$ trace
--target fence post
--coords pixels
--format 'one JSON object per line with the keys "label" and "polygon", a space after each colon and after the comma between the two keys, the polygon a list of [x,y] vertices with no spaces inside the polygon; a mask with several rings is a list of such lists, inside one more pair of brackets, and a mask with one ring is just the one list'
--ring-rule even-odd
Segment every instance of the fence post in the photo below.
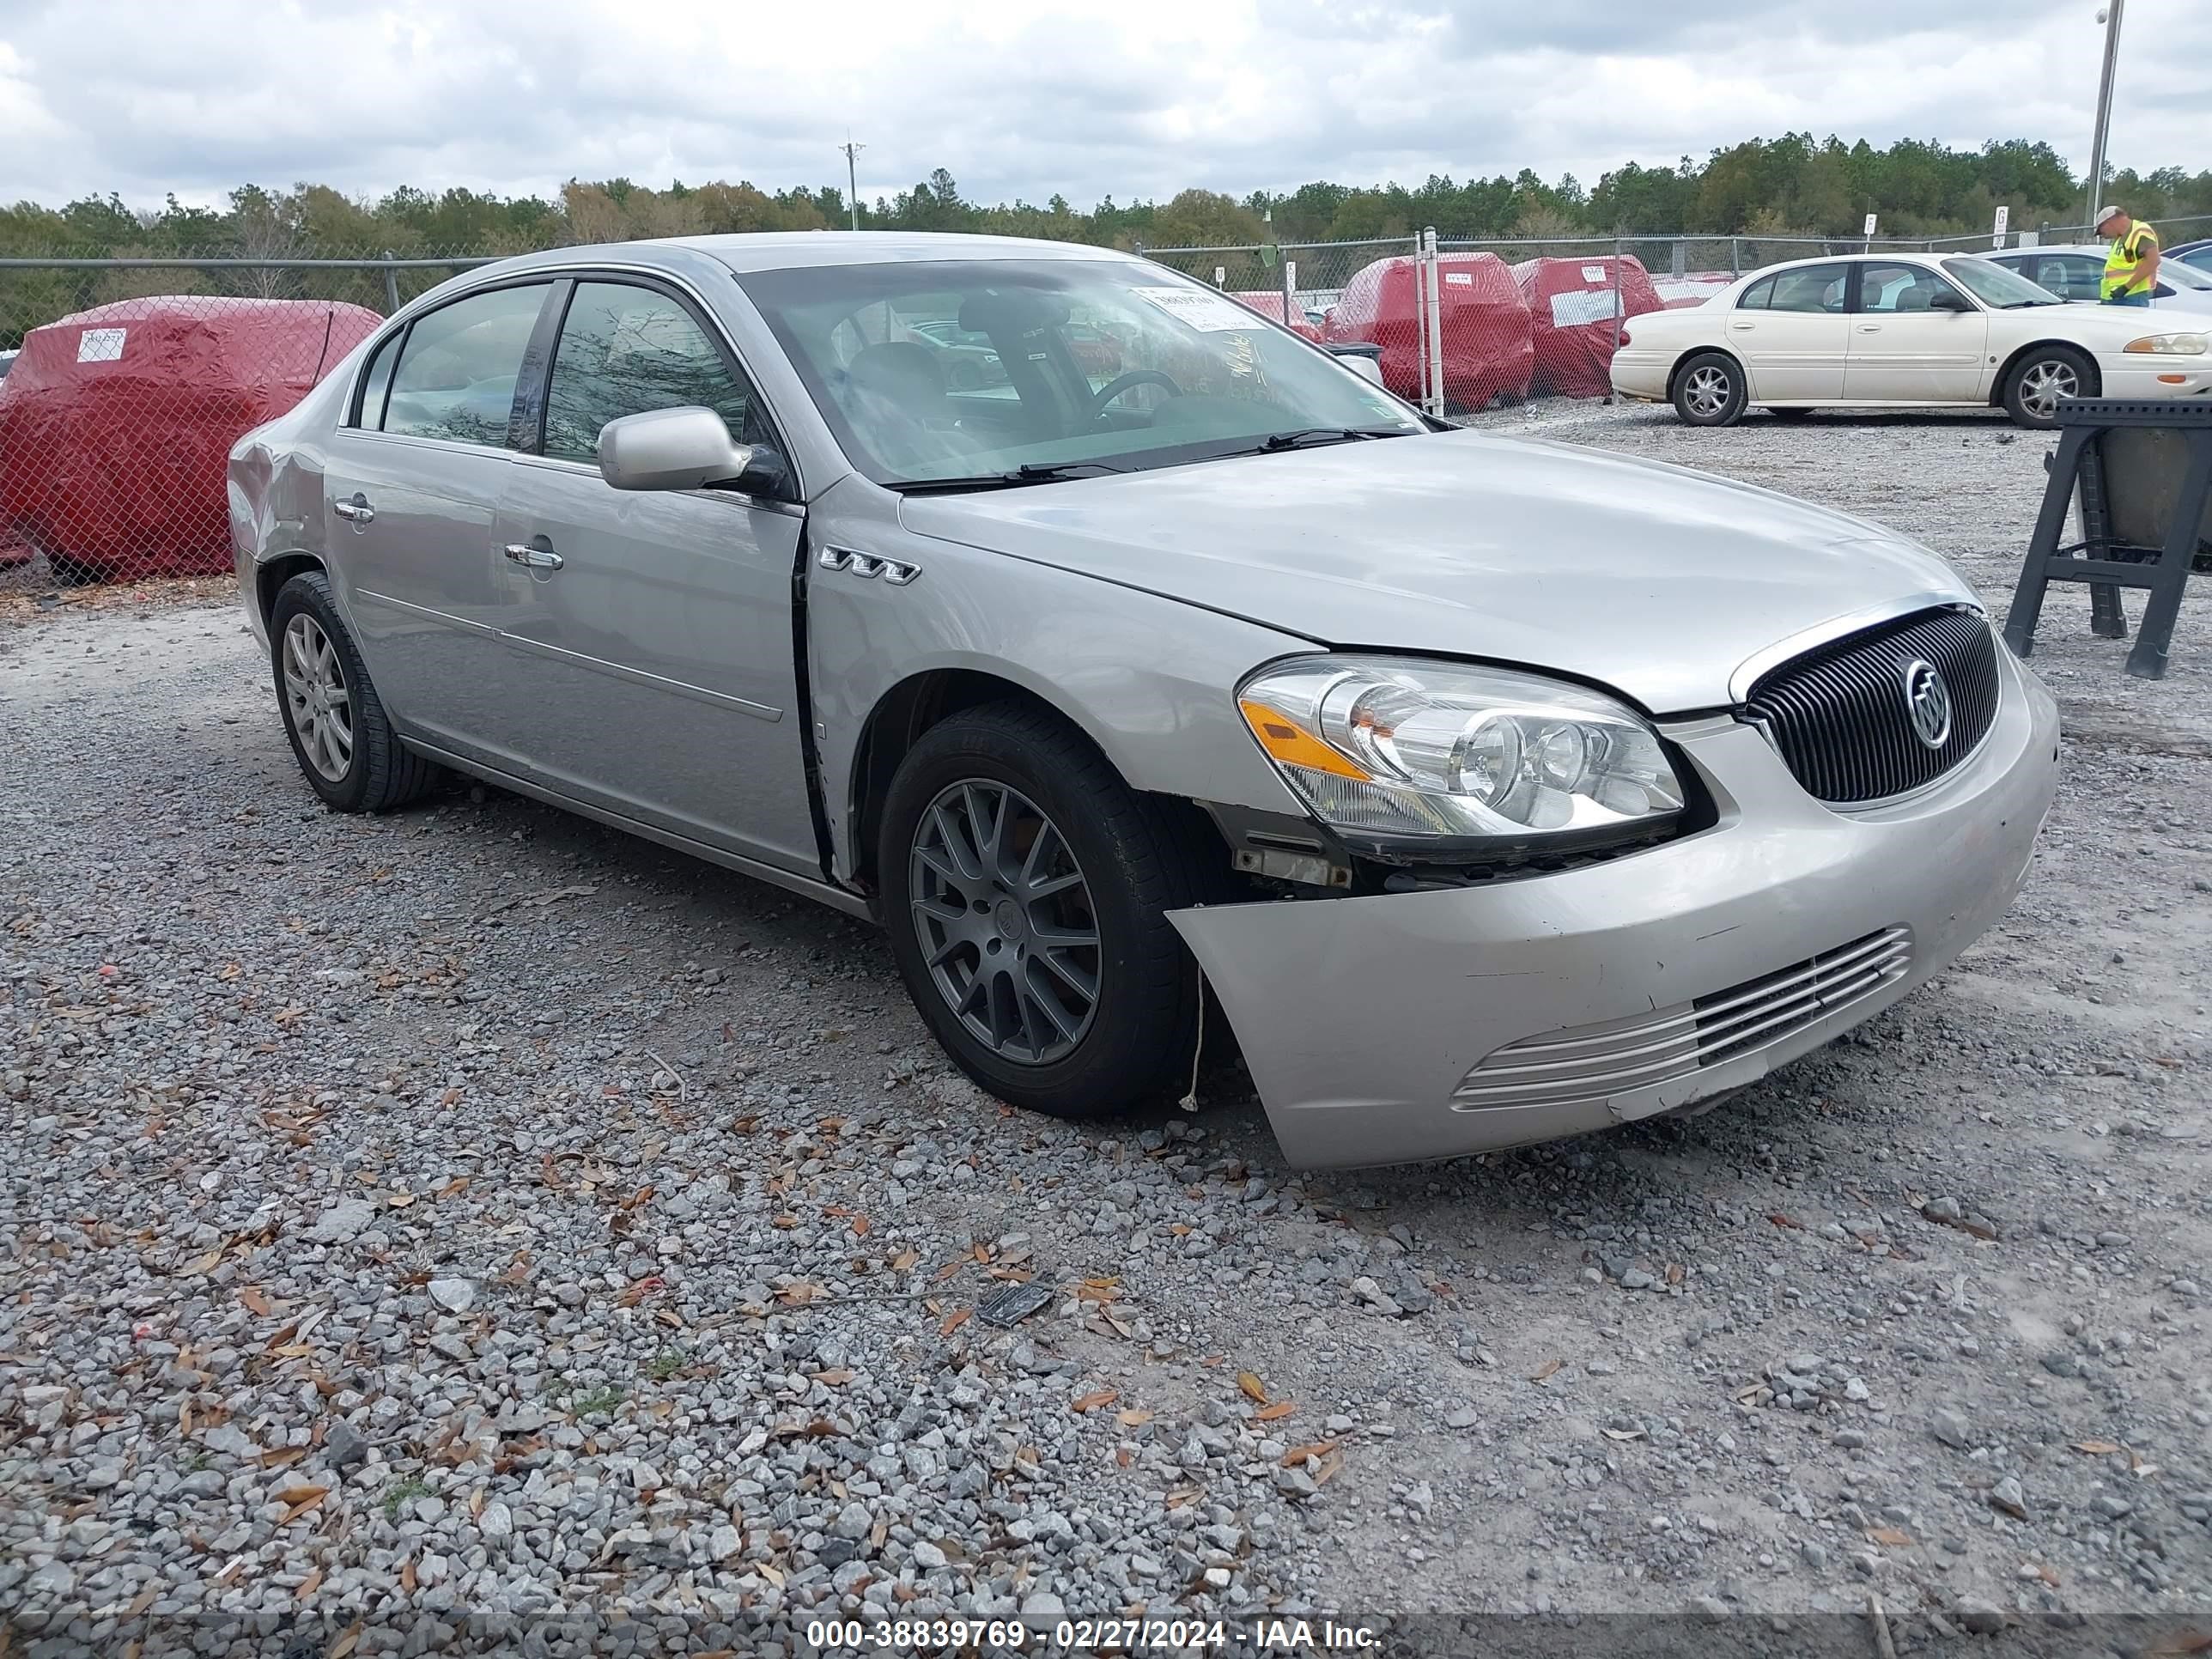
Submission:
{"label": "fence post", "polygon": [[1622,269],[1625,254],[1625,242],[1616,234],[1612,264],[1612,348],[1608,361],[1608,382],[1604,401],[1609,406],[1616,401],[1611,380],[1611,362],[1617,355],[1620,346],[1623,305]]}
{"label": "fence post", "polygon": [[1286,328],[1292,327],[1298,316],[1294,305],[1296,261],[1285,255],[1280,258],[1280,274],[1284,310],[1283,323]]}
{"label": "fence post", "polygon": [[1433,226],[1425,228],[1422,236],[1423,258],[1420,267],[1425,273],[1423,307],[1430,346],[1426,400],[1429,413],[1441,419],[1444,412],[1443,352],[1441,329],[1440,273],[1438,261],[1437,233]]}
{"label": "fence post", "polygon": [[387,301],[387,314],[396,312],[399,307],[398,273],[392,263],[395,257],[393,251],[388,248],[384,250],[386,295]]}
{"label": "fence post", "polygon": [[1732,275],[1741,276],[1741,264],[1740,240],[1737,236],[1730,235],[1730,257]]}

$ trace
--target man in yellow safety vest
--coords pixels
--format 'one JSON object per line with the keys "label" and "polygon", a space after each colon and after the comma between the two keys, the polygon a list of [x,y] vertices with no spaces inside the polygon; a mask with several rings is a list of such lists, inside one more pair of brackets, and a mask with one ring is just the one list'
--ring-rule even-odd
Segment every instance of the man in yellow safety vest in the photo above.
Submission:
{"label": "man in yellow safety vest", "polygon": [[2100,209],[2096,222],[2098,234],[2112,238],[2100,283],[2100,298],[2105,304],[2148,307],[2160,258],[2157,235],[2149,225],[2132,219],[2124,209],[2115,205]]}

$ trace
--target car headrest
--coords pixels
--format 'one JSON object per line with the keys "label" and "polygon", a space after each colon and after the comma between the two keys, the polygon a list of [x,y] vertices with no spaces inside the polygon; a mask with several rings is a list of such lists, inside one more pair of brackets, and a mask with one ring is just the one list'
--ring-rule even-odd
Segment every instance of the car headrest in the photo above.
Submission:
{"label": "car headrest", "polygon": [[944,380],[934,349],[913,342],[890,342],[864,346],[847,368],[849,383],[855,392],[875,394],[901,406],[920,407],[940,402],[945,395]]}

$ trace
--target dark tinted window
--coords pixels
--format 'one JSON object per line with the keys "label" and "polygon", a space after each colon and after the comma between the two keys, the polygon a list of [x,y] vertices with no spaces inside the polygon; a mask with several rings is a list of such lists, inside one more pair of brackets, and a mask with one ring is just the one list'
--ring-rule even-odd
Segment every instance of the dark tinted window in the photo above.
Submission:
{"label": "dark tinted window", "polygon": [[672,297],[643,287],[607,283],[579,283],[562,327],[548,390],[544,452],[547,456],[589,463],[596,460],[600,430],[609,422],[622,416],[673,407],[702,406],[717,412],[739,442],[759,442],[764,437],[754,418],[750,389],[699,324]]}
{"label": "dark tinted window", "polygon": [[1777,311],[1803,313],[1841,313],[1848,267],[1841,264],[1799,268],[1778,273],[1767,308]]}
{"label": "dark tinted window", "polygon": [[381,428],[386,396],[401,338],[406,331],[403,329],[395,331],[379,344],[372,356],[362,378],[360,407],[354,424],[372,429]]}
{"label": "dark tinted window", "polygon": [[383,429],[388,432],[492,446],[504,445],[521,360],[547,289],[543,283],[478,293],[422,316],[410,328],[390,389]]}

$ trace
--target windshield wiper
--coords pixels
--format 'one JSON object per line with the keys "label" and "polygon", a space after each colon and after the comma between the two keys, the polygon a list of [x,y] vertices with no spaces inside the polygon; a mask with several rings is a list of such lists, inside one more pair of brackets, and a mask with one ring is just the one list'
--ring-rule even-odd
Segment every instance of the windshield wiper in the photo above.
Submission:
{"label": "windshield wiper", "polygon": [[2049,299],[2024,299],[2006,303],[1998,308],[2009,309],[2039,307],[2069,303],[2067,300],[2057,297]]}
{"label": "windshield wiper", "polygon": [[1270,434],[1248,450],[1233,451],[1230,453],[1270,453],[1291,449],[1409,434],[1395,428],[1310,428]]}
{"label": "windshield wiper", "polygon": [[1024,463],[1008,471],[935,478],[888,481],[885,487],[905,493],[928,493],[1016,487],[1121,473],[1130,470],[1098,462],[1074,461],[1061,463]]}

